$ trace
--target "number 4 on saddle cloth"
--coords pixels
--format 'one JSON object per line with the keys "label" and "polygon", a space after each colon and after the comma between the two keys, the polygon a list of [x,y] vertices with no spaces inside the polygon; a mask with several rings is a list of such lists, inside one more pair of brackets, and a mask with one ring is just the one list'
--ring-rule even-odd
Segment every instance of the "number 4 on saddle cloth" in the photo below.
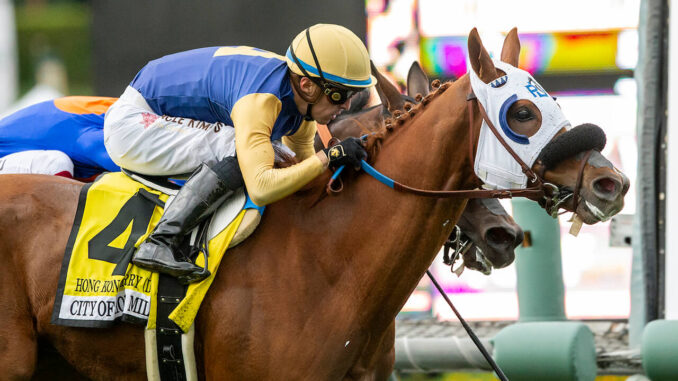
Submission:
{"label": "number 4 on saddle cloth", "polygon": [[[155,329],[158,274],[133,265],[130,261],[134,252],[153,230],[161,218],[164,205],[171,202],[178,189],[159,186],[139,176],[116,172],[103,175],[82,189],[75,218],[64,256],[52,317],[52,324],[79,327],[109,327],[119,320],[146,325],[146,329]],[[205,251],[208,255],[207,268],[211,273],[205,280],[189,285],[185,297],[168,317],[186,333],[190,328],[227,248],[237,245],[253,232],[260,220],[263,209],[252,203],[242,189],[223,204],[210,218],[187,237],[186,247],[199,245],[200,249],[193,250],[195,263],[201,267],[205,265]]]}

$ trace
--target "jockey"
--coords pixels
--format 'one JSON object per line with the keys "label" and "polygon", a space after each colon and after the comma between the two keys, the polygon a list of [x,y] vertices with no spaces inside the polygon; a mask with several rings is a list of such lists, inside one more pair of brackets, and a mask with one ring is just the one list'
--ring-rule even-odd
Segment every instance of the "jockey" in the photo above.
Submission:
{"label": "jockey", "polygon": [[[347,164],[357,168],[367,155],[359,139],[350,138],[327,150],[315,152],[313,145],[317,122],[326,124],[350,106],[350,98],[356,93],[375,84],[377,80],[371,75],[369,56],[363,42],[349,30],[338,25],[318,24],[306,29],[294,38],[284,57],[259,49],[241,46],[203,48],[169,55],[150,62],[138,73],[119,99],[106,113],[104,124],[105,146],[113,161],[121,167],[141,174],[161,176],[193,173],[168,207],[156,228],[135,254],[133,262],[142,267],[176,276],[185,284],[201,279],[202,268],[190,262],[178,249],[183,237],[224,200],[244,184],[252,201],[260,207],[277,201],[295,192],[328,168]],[[274,151],[271,142],[280,139],[293,150],[300,162],[287,168],[274,169]]]}
{"label": "jockey", "polygon": [[91,181],[103,171],[120,171],[119,167],[108,156],[103,143],[103,121],[106,110],[115,102],[117,98],[95,97],[63,97],[29,106],[13,113],[0,120],[0,173],[32,173],[73,177],[82,181]]}

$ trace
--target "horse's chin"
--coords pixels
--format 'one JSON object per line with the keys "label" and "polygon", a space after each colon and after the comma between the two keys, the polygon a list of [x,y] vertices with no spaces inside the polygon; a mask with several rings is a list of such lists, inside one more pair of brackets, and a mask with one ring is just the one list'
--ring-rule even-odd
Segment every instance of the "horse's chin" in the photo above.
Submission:
{"label": "horse's chin", "polygon": [[463,257],[465,267],[482,273],[485,275],[490,275],[494,266],[491,261],[488,259],[480,248],[473,246]]}
{"label": "horse's chin", "polygon": [[576,212],[579,217],[585,224],[592,225],[599,222],[604,222],[610,219],[615,215],[620,212],[623,207],[623,199],[619,198],[618,202],[612,203],[605,203],[605,206],[601,206],[594,201],[590,201],[585,198],[580,201]]}

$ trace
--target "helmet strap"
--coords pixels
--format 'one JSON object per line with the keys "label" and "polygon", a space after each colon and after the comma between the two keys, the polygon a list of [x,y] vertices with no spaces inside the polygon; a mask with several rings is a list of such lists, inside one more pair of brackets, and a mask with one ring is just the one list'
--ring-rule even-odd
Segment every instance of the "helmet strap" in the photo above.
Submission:
{"label": "helmet strap", "polygon": [[322,94],[322,92],[319,88],[315,96],[309,96],[302,90],[300,85],[300,81],[302,77],[290,71],[290,78],[294,89],[299,95],[305,102],[313,104],[317,102]]}
{"label": "helmet strap", "polygon": [[[319,74],[320,80],[317,78],[312,76],[306,71],[297,57],[295,53],[292,45],[290,45],[289,50],[292,58],[296,64],[298,69],[302,72],[303,76],[307,77],[315,84],[321,89],[320,94],[325,87],[327,83],[327,81],[324,76],[323,72],[316,55],[310,36],[310,28],[307,28],[305,31],[307,41],[317,69]],[[293,84],[295,88],[301,95],[304,100],[310,103],[315,103],[319,100],[320,96],[315,97],[312,101],[309,101],[310,98],[303,96],[305,95],[301,92],[299,84],[292,80]]]}
{"label": "helmet strap", "polygon": [[307,41],[317,69],[320,77],[323,83],[327,82],[326,81],[324,77],[323,72],[322,70],[313,46],[310,35],[310,28],[307,28],[305,32]]}
{"label": "helmet strap", "polygon": [[314,120],[312,116],[311,117],[311,112],[313,104],[311,103],[310,102],[307,106],[306,114],[304,116],[304,120],[309,121],[310,121]]}
{"label": "helmet strap", "polygon": [[305,31],[307,41],[319,74],[321,81],[318,81],[311,76],[303,67],[294,53],[294,49],[290,45],[290,52],[293,59],[303,74],[319,87],[320,90],[314,99],[307,97],[300,87],[300,77],[296,81],[293,77],[292,83],[295,89],[300,95],[304,101],[308,102],[306,113],[304,116],[304,120],[309,121],[313,120],[311,113],[313,104],[317,103],[323,93],[322,89],[323,89],[322,83],[326,83],[325,79],[311,40],[309,27]]}

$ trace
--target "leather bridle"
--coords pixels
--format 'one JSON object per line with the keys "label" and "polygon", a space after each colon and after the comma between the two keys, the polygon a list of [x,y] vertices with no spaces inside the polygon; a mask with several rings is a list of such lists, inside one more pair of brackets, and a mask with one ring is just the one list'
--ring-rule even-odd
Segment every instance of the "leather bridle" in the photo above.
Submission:
{"label": "leather bridle", "polygon": [[[572,192],[562,189],[556,185],[543,180],[545,169],[536,173],[524,162],[506,142],[491,121],[481,103],[477,101],[475,94],[471,91],[467,97],[467,101],[469,116],[469,153],[470,163],[474,162],[473,150],[475,145],[473,102],[477,104],[482,118],[502,145],[520,166],[523,172],[528,177],[528,187],[511,189],[495,190],[480,189],[447,191],[443,190],[426,190],[408,186],[384,176],[364,161],[362,163],[363,170],[395,190],[420,196],[436,198],[503,198],[524,197],[536,201],[552,216],[557,216],[560,208],[571,198],[573,199],[572,211],[575,212],[580,200],[579,194],[583,179],[583,173],[589,158],[593,150],[587,151],[582,162],[575,187]],[[333,194],[340,192],[343,187],[337,187],[333,184],[344,167],[340,167],[336,170],[334,175],[328,183],[327,188],[328,193]]]}
{"label": "leather bridle", "polygon": [[[453,268],[455,262],[467,252],[473,245],[472,240],[467,236],[463,232],[459,226],[455,225],[452,233],[443,245],[443,263],[450,266]],[[452,255],[450,258],[450,250],[452,250]]]}

